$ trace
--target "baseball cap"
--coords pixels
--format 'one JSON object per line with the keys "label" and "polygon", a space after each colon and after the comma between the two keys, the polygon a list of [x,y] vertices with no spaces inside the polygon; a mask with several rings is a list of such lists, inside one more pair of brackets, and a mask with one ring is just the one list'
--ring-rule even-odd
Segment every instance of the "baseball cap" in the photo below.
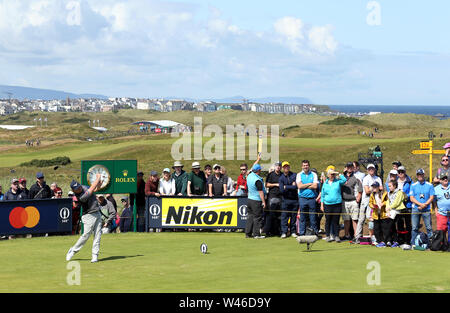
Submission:
{"label": "baseball cap", "polygon": [[403,164],[399,161],[395,161],[391,163],[393,164],[391,165],[395,165],[400,166]]}
{"label": "baseball cap", "polygon": [[335,170],[335,166],[331,165],[330,165],[326,168],[326,171],[327,173],[330,169]]}
{"label": "baseball cap", "polygon": [[345,167],[349,168],[347,167],[353,167],[353,165],[354,167],[353,162],[347,162],[345,166]]}
{"label": "baseball cap", "polygon": [[151,171],[150,174],[151,176],[155,176],[159,174],[155,171]]}
{"label": "baseball cap", "polygon": [[417,175],[424,175],[425,173],[425,171],[421,168],[419,168],[416,172]]}
{"label": "baseball cap", "polygon": [[367,167],[367,169],[372,168],[376,169],[375,165],[373,164],[369,164]]}
{"label": "baseball cap", "polygon": [[103,194],[97,194],[97,197],[100,198],[105,198],[105,195]]}
{"label": "baseball cap", "polygon": [[252,171],[254,172],[258,171],[262,169],[260,164],[256,164],[252,167]]}
{"label": "baseball cap", "polygon": [[290,163],[286,161],[285,161],[283,162],[282,163],[282,167],[289,166],[290,166]]}
{"label": "baseball cap", "polygon": [[192,166],[193,169],[200,168],[200,163],[198,162],[194,162],[193,161]]}
{"label": "baseball cap", "polygon": [[44,174],[42,172],[38,172],[36,175],[36,177],[37,179],[44,178]]}
{"label": "baseball cap", "polygon": [[279,161],[277,161],[273,164],[276,166],[280,166],[283,164]]}
{"label": "baseball cap", "polygon": [[121,199],[121,201],[125,201],[128,202],[129,199],[128,196],[123,196]]}
{"label": "baseball cap", "polygon": [[396,170],[392,170],[388,173],[394,175],[398,175],[398,171]]}
{"label": "baseball cap", "polygon": [[27,182],[28,181],[24,178],[20,178],[19,181],[19,183]]}
{"label": "baseball cap", "polygon": [[448,178],[448,176],[447,172],[442,171],[439,176],[438,178],[441,179]]}
{"label": "baseball cap", "polygon": [[74,190],[80,187],[81,185],[81,184],[74,180],[73,180],[70,185],[71,189]]}
{"label": "baseball cap", "polygon": [[138,171],[137,174],[137,176],[142,175],[143,177],[144,173],[142,171]]}
{"label": "baseball cap", "polygon": [[14,179],[11,179],[11,184],[13,184],[17,182],[18,182],[20,181],[16,178],[12,178]]}
{"label": "baseball cap", "polygon": [[400,171],[405,171],[406,173],[406,168],[403,166],[399,166],[397,171],[399,172]]}
{"label": "baseball cap", "polygon": [[376,181],[372,183],[371,187],[380,187],[380,186],[379,182]]}
{"label": "baseball cap", "polygon": [[446,143],[443,147],[443,149],[447,149],[450,148],[450,142]]}
{"label": "baseball cap", "polygon": [[221,167],[219,164],[214,164],[213,167],[214,170],[216,167],[222,168]]}
{"label": "baseball cap", "polygon": [[163,173],[165,172],[170,173],[170,169],[168,168],[164,168]]}

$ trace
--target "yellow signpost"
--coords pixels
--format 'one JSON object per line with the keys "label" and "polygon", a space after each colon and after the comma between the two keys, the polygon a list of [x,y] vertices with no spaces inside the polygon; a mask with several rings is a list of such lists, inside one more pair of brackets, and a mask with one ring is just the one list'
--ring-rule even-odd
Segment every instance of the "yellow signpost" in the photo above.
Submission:
{"label": "yellow signpost", "polygon": [[429,175],[430,175],[429,179],[432,184],[433,179],[432,170],[432,158],[433,154],[445,154],[445,150],[433,150],[433,141],[432,139],[429,141],[424,141],[420,142],[420,149],[422,150],[414,150],[410,153],[418,155],[421,154],[428,154],[429,156]]}

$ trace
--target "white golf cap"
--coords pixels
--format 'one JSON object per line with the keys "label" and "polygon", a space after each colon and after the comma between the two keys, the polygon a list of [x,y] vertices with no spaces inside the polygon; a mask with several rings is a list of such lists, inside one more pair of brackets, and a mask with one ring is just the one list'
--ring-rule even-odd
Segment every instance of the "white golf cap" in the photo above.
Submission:
{"label": "white golf cap", "polygon": [[375,165],[373,164],[369,164],[367,167],[367,169],[373,168],[376,169]]}
{"label": "white golf cap", "polygon": [[396,175],[398,175],[398,171],[393,169],[393,170],[390,171],[389,174]]}

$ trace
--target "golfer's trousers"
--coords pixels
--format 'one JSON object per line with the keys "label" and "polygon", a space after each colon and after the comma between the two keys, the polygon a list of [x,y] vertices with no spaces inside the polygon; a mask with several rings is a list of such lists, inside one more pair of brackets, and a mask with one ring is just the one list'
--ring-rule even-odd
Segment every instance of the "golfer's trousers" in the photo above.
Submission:
{"label": "golfer's trousers", "polygon": [[92,232],[94,235],[92,250],[92,255],[97,255],[99,254],[102,224],[101,214],[99,211],[91,214],[84,214],[81,218],[83,225],[84,229],[83,233],[80,237],[76,243],[72,248],[73,252],[78,252],[82,248],[89,238]]}
{"label": "golfer's trousers", "polygon": [[248,215],[245,230],[246,235],[250,237],[259,236],[260,236],[261,232],[263,218],[263,214],[262,201],[257,201],[249,199],[248,198],[247,207]]}

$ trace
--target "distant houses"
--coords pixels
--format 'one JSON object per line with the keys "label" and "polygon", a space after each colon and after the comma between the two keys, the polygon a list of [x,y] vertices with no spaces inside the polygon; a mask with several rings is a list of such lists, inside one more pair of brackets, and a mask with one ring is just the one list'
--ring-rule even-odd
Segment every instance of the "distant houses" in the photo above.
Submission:
{"label": "distant houses", "polygon": [[255,112],[271,113],[292,114],[326,112],[322,107],[309,104],[262,103],[249,102],[245,100],[241,103],[218,103],[211,101],[194,102],[181,99],[151,99],[129,98],[124,97],[120,98],[96,99],[86,99],[82,98],[78,99],[54,100],[25,100],[21,101],[14,99],[4,100],[0,99],[0,115],[8,115],[23,111],[62,112],[107,112],[116,111],[120,109],[134,109],[161,112],[172,112],[182,110],[205,112],[212,112],[224,110],[250,111]]}

